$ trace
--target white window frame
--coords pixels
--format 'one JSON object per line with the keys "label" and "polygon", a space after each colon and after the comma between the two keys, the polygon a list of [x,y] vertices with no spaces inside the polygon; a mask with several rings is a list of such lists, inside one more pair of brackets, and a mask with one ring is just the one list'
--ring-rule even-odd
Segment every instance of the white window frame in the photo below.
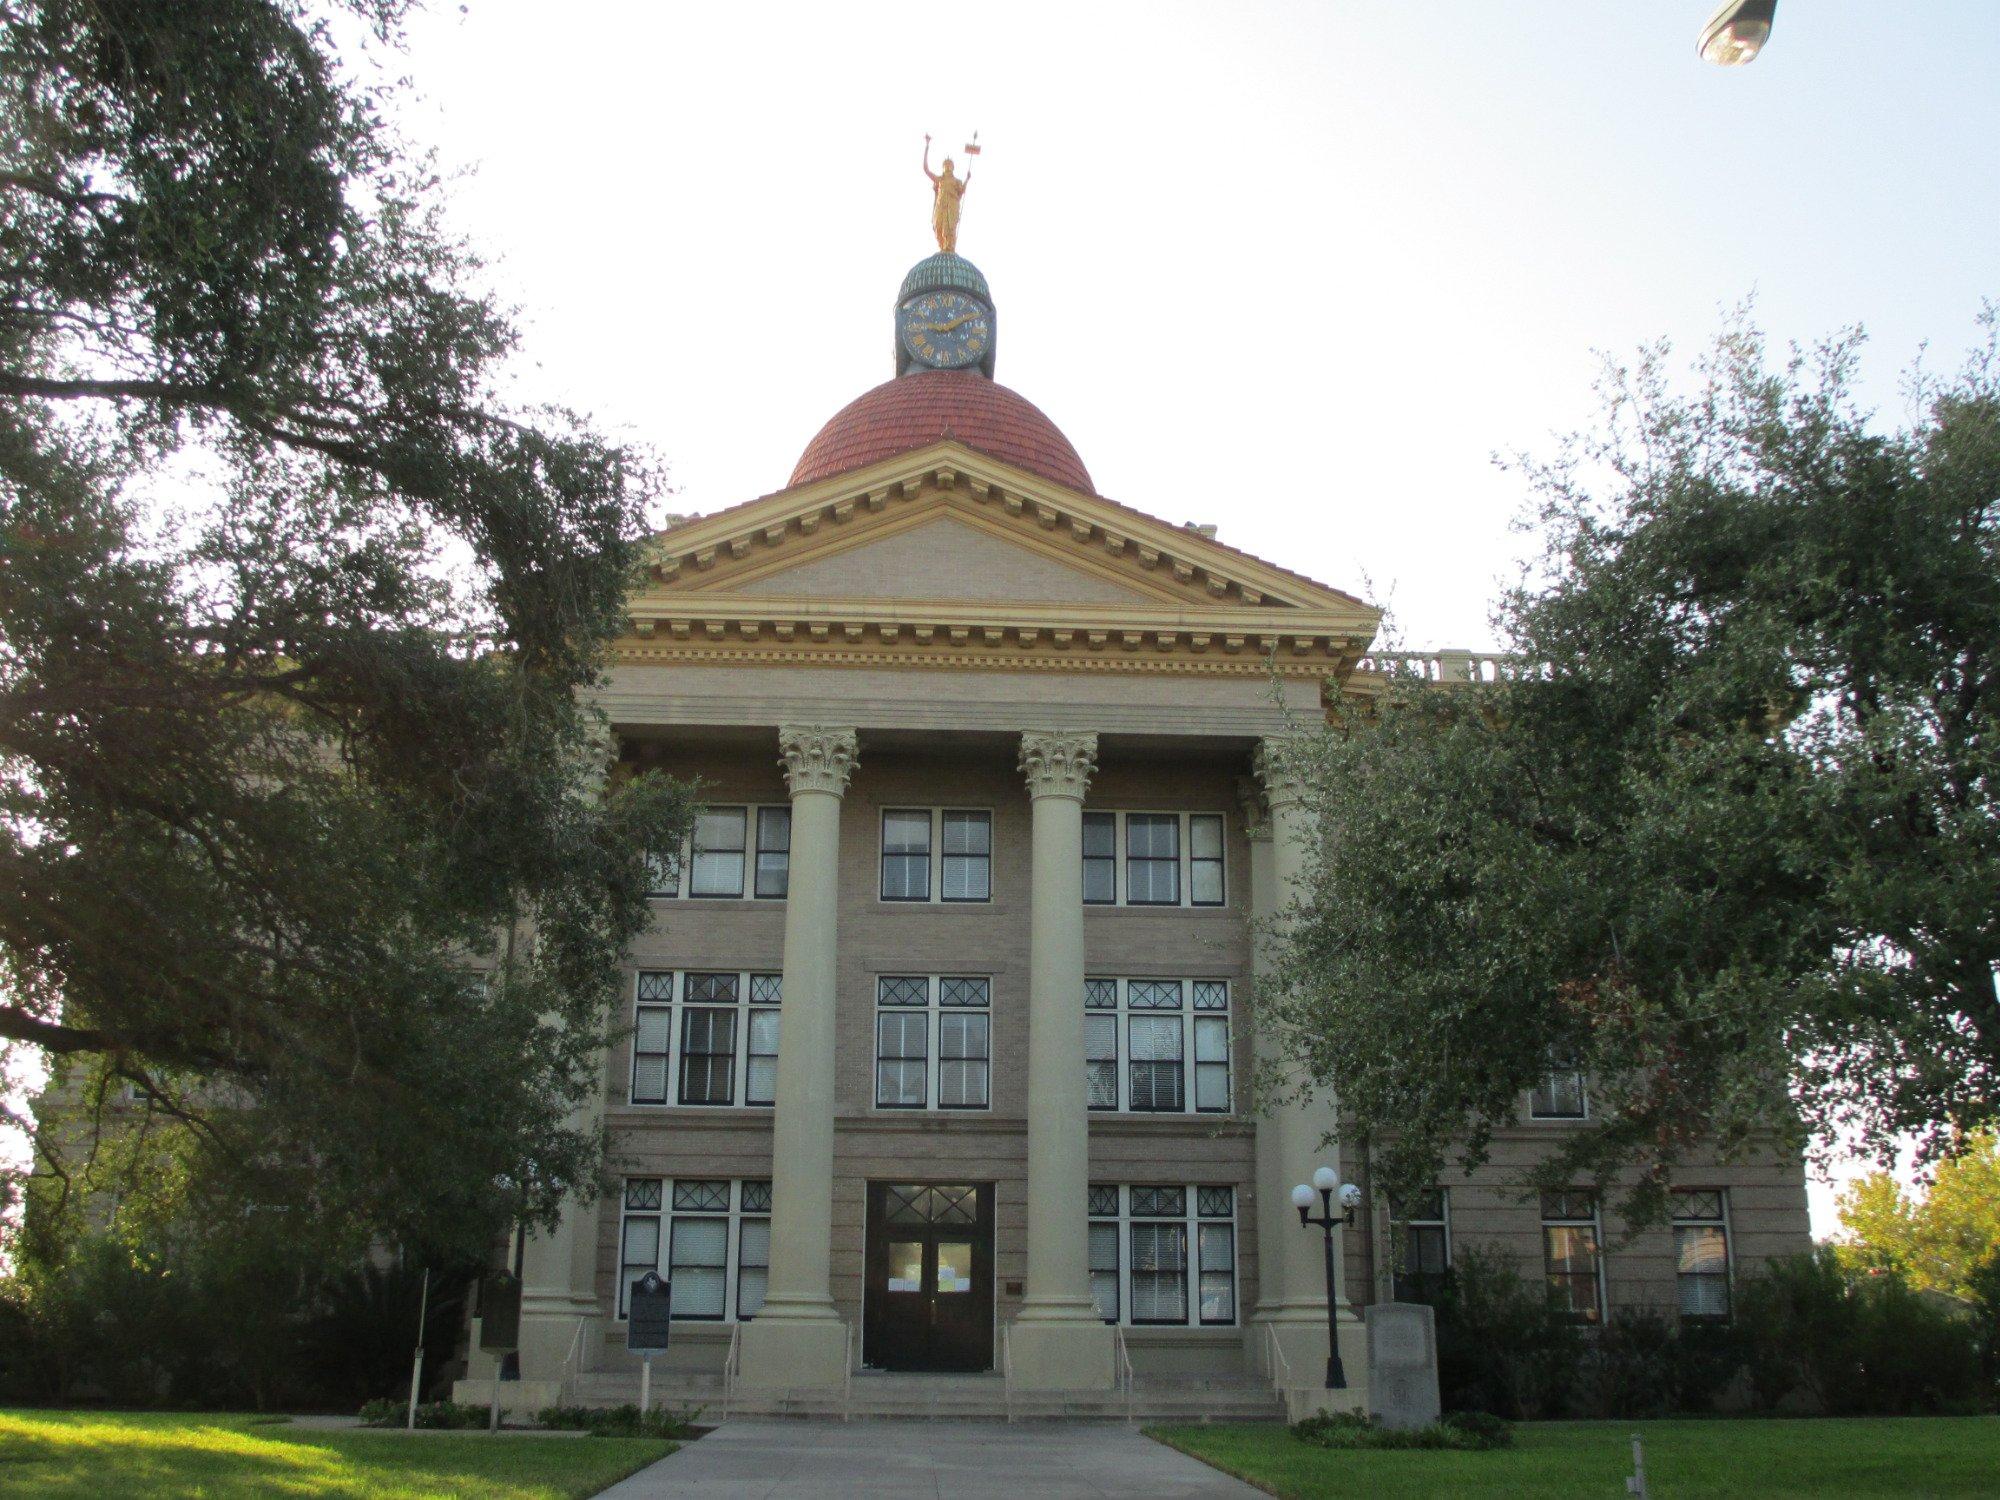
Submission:
{"label": "white window frame", "polygon": [[[1676,1271],[1676,1310],[1679,1321],[1703,1323],[1719,1323],[1733,1320],[1735,1309],[1734,1258],[1735,1244],[1729,1190],[1721,1187],[1678,1187],[1670,1191],[1670,1202],[1675,1206],[1670,1215],[1670,1225],[1674,1232],[1674,1255]],[[1725,1309],[1721,1315],[1691,1314],[1681,1310],[1680,1287],[1682,1276],[1707,1277],[1710,1273],[1685,1272],[1681,1269],[1680,1234],[1682,1228],[1717,1229],[1722,1233],[1724,1266],[1721,1276],[1724,1286]],[[1697,1217],[1680,1213],[1678,1204],[1694,1194],[1714,1194],[1718,1201],[1718,1215],[1714,1217]]]}
{"label": "white window frame", "polygon": [[[1572,1123],[1589,1120],[1589,1097],[1587,1081],[1582,1070],[1571,1067],[1553,1067],[1548,1069],[1542,1081],[1529,1094],[1529,1116],[1531,1120]],[[1573,1112],[1560,1112],[1555,1109],[1559,1079],[1573,1082],[1579,1108]],[[1546,1093],[1550,1107],[1545,1109],[1542,1102]]]}
{"label": "white window frame", "polygon": [[[727,1221],[723,1311],[720,1315],[674,1313],[675,1322],[730,1323],[749,1320],[755,1313],[742,1314],[744,1230],[746,1225],[765,1225],[765,1265],[748,1269],[768,1271],[770,1208],[745,1208],[746,1193],[761,1188],[763,1203],[770,1203],[771,1181],[765,1178],[680,1178],[634,1174],[623,1179],[614,1300],[616,1321],[628,1319],[630,1284],[650,1268],[671,1281],[672,1231],[676,1220]],[[676,1208],[675,1187],[727,1181],[727,1210]],[[650,1266],[632,1259],[628,1238],[631,1224],[639,1220],[657,1221],[657,1247]],[[634,1208],[635,1188],[657,1183],[659,1208]]]}
{"label": "white window frame", "polygon": [[1391,1204],[1390,1226],[1391,1230],[1391,1288],[1393,1292],[1397,1277],[1406,1274],[1430,1274],[1406,1272],[1395,1264],[1402,1248],[1403,1232],[1412,1229],[1436,1229],[1441,1232],[1444,1252],[1442,1274],[1449,1275],[1453,1265],[1453,1237],[1451,1221],[1451,1193],[1449,1188],[1441,1185],[1426,1190],[1437,1194],[1439,1211],[1437,1217],[1419,1217],[1395,1212],[1397,1205]]}
{"label": "white window frame", "polygon": [[792,808],[788,802],[774,803],[714,804],[698,808],[698,813],[743,812],[745,819],[745,839],[742,877],[735,893],[692,893],[693,831],[688,832],[676,850],[665,856],[652,856],[648,858],[649,881],[648,898],[655,900],[738,900],[785,901],[786,892],[759,894],[757,871],[761,852],[776,852],[776,846],[763,843],[765,813],[782,812],[788,822],[785,846],[787,891],[789,883],[789,821]]}
{"label": "white window frame", "polygon": [[[1238,1218],[1242,1194],[1235,1184],[1177,1183],[1090,1184],[1090,1224],[1117,1226],[1117,1318],[1104,1320],[1127,1328],[1227,1328],[1241,1325],[1241,1236]],[[1132,1226],[1136,1225],[1175,1224],[1182,1228],[1187,1250],[1184,1274],[1186,1296],[1185,1317],[1179,1321],[1152,1319],[1135,1322],[1132,1316]],[[1228,1228],[1231,1255],[1225,1272],[1229,1276],[1231,1317],[1212,1320],[1203,1318],[1201,1285],[1204,1267],[1201,1227]],[[1181,1214],[1170,1216],[1132,1213],[1134,1191],[1165,1188],[1185,1194]],[[1228,1215],[1201,1213],[1203,1191],[1229,1193]],[[1116,1214],[1100,1212],[1098,1199],[1107,1192],[1115,1195]],[[1223,1274],[1225,1268],[1217,1267],[1211,1274]]]}
{"label": "white window frame", "polygon": [[1590,1204],[1590,1215],[1550,1216],[1547,1205],[1548,1194],[1544,1193],[1540,1204],[1545,1286],[1551,1285],[1556,1274],[1549,1253],[1548,1230],[1552,1228],[1589,1228],[1592,1232],[1595,1256],[1594,1279],[1596,1320],[1577,1319],[1588,1326],[1603,1327],[1609,1314],[1606,1281],[1606,1250],[1602,1228],[1601,1205],[1597,1193],[1566,1189],[1561,1191],[1564,1197],[1587,1196]]}
{"label": "white window frame", "polygon": [[[775,1105],[776,1047],[753,1055],[770,1061],[772,1098],[748,1102],[752,1070],[753,1023],[765,1012],[773,1014],[782,1033],[781,975],[772,970],[741,971],[697,966],[684,969],[639,969],[633,974],[633,1028],[626,1104],[636,1108],[661,1109],[770,1111]],[[731,1097],[728,1103],[683,1102],[681,1096],[689,976],[728,975],[736,981],[734,1055],[731,1066]],[[661,1099],[640,1098],[640,1067],[642,1058],[664,1058],[665,1084]],[[641,1049],[647,1019],[658,1012],[666,1014],[667,1050]],[[694,1009],[729,1008],[712,1001],[692,1002]],[[667,980],[667,999],[658,999],[661,979]]]}
{"label": "white window frame", "polygon": [[[991,904],[993,895],[997,832],[994,810],[986,807],[901,805],[881,807],[878,819],[877,859],[875,875],[876,899],[883,904],[898,906]],[[986,890],[983,896],[948,896],[944,894],[944,863],[946,856],[943,841],[944,820],[949,815],[969,815],[985,819],[989,843],[986,855]],[[892,815],[912,815],[927,814],[930,822],[927,851],[925,893],[921,896],[890,896],[884,892],[884,863],[887,857],[886,838],[888,818]]]}
{"label": "white window frame", "polygon": [[[1201,810],[1181,811],[1148,808],[1113,809],[1087,806],[1084,810],[1085,819],[1107,817],[1113,820],[1113,899],[1106,901],[1085,899],[1084,905],[1096,907],[1130,907],[1137,910],[1222,909],[1229,904],[1229,821],[1226,812]],[[1177,819],[1177,898],[1173,903],[1130,900],[1128,821],[1133,817],[1171,817]],[[1193,851],[1192,820],[1212,819],[1217,823],[1220,854],[1221,896],[1215,901],[1193,900],[1193,868],[1196,861]]]}
{"label": "white window frame", "polygon": [[[1108,1061],[1115,1064],[1116,1103],[1089,1105],[1091,1113],[1143,1115],[1228,1115],[1235,1112],[1232,981],[1218,977],[1133,976],[1117,978],[1095,974],[1086,978],[1084,996],[1087,1076],[1092,1063]],[[1179,1110],[1133,1108],[1131,1038],[1133,1017],[1143,1020],[1180,1020],[1182,1098]],[[1213,1027],[1198,1023],[1221,1021],[1224,1057],[1219,1061],[1226,1099],[1221,1107],[1200,1105],[1202,1072],[1219,1066],[1215,1059],[1203,1060],[1198,1049],[1199,1038],[1213,1035]],[[1181,1002],[1178,1008],[1131,1007],[1131,985],[1146,985],[1179,985]],[[1113,1039],[1112,1056],[1098,1056],[1091,1039],[1103,1029],[1092,1024],[1093,1020],[1112,1019]],[[1220,986],[1223,1006],[1196,1008],[1197,987]],[[1098,1003],[1104,984],[1114,985],[1115,1005]]]}
{"label": "white window frame", "polygon": [[[876,975],[872,1041],[874,1064],[871,1074],[872,1107],[882,1112],[902,1114],[935,1113],[961,1114],[991,1112],[994,1068],[993,982],[990,975],[958,973],[900,973]],[[926,1025],[925,1102],[921,1104],[882,1103],[880,1083],[882,1018],[890,1016],[924,1016]],[[941,1104],[944,1058],[942,1054],[942,1019],[954,1015],[977,1015],[986,1018],[987,1037],[985,1098],[981,1104]],[[987,999],[983,1005],[944,1004],[944,986],[951,981],[970,981],[985,985]],[[924,982],[925,1004],[885,1004],[882,998],[885,986],[892,982]]]}

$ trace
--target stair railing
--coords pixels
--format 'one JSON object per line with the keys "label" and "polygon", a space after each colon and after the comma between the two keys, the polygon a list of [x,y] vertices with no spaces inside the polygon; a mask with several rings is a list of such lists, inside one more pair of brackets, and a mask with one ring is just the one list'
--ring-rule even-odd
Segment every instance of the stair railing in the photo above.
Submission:
{"label": "stair railing", "polygon": [[1269,1366],[1275,1386],[1282,1390],[1291,1385],[1290,1363],[1283,1350],[1282,1343],[1277,1334],[1275,1325],[1267,1323],[1264,1327],[1269,1358]]}
{"label": "stair railing", "polygon": [[569,1405],[575,1392],[575,1382],[581,1371],[586,1330],[589,1318],[579,1317],[569,1346],[564,1358],[558,1383],[558,1404]]}
{"label": "stair railing", "polygon": [[852,1416],[852,1376],[855,1360],[854,1338],[855,1328],[852,1321],[844,1322],[845,1336],[845,1360],[843,1368],[842,1399],[842,1422],[850,1421]]}
{"label": "stair railing", "polygon": [[1115,1345],[1119,1366],[1119,1381],[1125,1404],[1127,1426],[1135,1425],[1134,1394],[1134,1373],[1123,1325],[1114,1324]]}
{"label": "stair railing", "polygon": [[740,1321],[733,1325],[726,1355],[723,1376],[724,1397],[722,1415],[722,1421],[728,1421],[731,1412],[740,1359],[740,1338],[743,1325]]}
{"label": "stair railing", "polygon": [[1006,1422],[1011,1425],[1014,1421],[1013,1382],[1013,1369],[1011,1355],[1011,1325],[1003,1324],[1001,1329],[1002,1347],[1003,1396]]}

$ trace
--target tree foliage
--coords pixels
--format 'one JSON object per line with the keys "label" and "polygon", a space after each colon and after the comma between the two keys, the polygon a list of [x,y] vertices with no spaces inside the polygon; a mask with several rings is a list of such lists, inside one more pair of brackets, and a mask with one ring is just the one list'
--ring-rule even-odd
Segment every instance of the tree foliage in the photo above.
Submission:
{"label": "tree foliage", "polygon": [[1977,1303],[1986,1294],[2000,1268],[2000,1132],[1986,1130],[1969,1137],[1960,1150],[1938,1162],[1926,1191],[1910,1193],[1889,1173],[1877,1171],[1854,1180],[1841,1194],[1838,1207],[1842,1232],[1839,1248],[1850,1267],[1893,1271],[1914,1287]]}
{"label": "tree foliage", "polygon": [[[5,0],[0,9],[0,743],[0,1035],[68,1060],[70,1099],[137,1098],[131,1118],[190,1129],[249,1197],[379,1229],[413,1225],[472,1245],[509,1214],[547,1217],[566,1189],[590,1186],[600,1144],[571,1118],[597,1068],[622,948],[644,918],[643,850],[676,840],[686,798],[654,777],[604,780],[603,726],[584,701],[621,614],[657,480],[648,465],[563,409],[521,406],[506,395],[515,330],[441,220],[438,183],[384,123],[384,98],[344,65],[335,32],[393,47],[403,0],[355,0],[345,15],[292,0]],[[62,1152],[95,1130],[44,1131],[44,1170],[63,1175]]]}
{"label": "tree foliage", "polygon": [[1545,552],[1497,614],[1516,668],[1497,683],[1454,689],[1399,679],[1301,749],[1326,837],[1284,952],[1281,1007],[1301,1057],[1377,1140],[1391,1182],[1429,1182],[1455,1154],[1477,1158],[1550,1065],[1579,1065],[1592,1078],[1592,1118],[1547,1165],[1552,1179],[1636,1168],[1635,1213],[1656,1212],[1672,1166],[1697,1139],[1729,1150],[1851,1130],[1876,1147],[1909,1132],[1936,1146],[1991,1118],[2000,1047],[2000,816],[2000,370],[1989,311],[1980,348],[1954,378],[1912,377],[1910,426],[1882,432],[1854,400],[1858,333],[1773,363],[1747,319],[1729,328],[1682,383],[1663,346],[1605,374],[1602,430],[1570,439],[1551,462],[1522,462]]}

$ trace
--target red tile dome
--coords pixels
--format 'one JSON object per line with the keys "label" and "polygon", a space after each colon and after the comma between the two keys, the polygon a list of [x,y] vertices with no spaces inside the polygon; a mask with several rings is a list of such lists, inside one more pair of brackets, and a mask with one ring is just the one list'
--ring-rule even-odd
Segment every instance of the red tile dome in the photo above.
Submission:
{"label": "red tile dome", "polygon": [[790,486],[798,486],[859,468],[952,437],[981,453],[1083,492],[1095,494],[1087,469],[1063,433],[1031,402],[975,370],[927,370],[899,377],[870,390],[835,414],[806,447],[791,477]]}

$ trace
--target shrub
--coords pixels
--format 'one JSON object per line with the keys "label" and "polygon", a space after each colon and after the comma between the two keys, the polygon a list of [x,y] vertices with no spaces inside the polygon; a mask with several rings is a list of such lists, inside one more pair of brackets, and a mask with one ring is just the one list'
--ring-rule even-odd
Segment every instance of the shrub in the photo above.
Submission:
{"label": "shrub", "polygon": [[[439,1430],[459,1430],[485,1427],[490,1419],[490,1407],[442,1401],[418,1404],[415,1414],[415,1426],[420,1429]],[[407,1399],[389,1398],[371,1399],[360,1408],[359,1416],[363,1425],[373,1427],[403,1427],[408,1420]]]}
{"label": "shrub", "polygon": [[699,1415],[699,1410],[677,1413],[656,1410],[641,1414],[636,1404],[628,1404],[607,1408],[556,1405],[546,1408],[537,1414],[537,1423],[543,1427],[558,1430],[581,1430],[596,1436],[656,1438],[681,1441],[693,1436],[693,1422]]}
{"label": "shrub", "polygon": [[1738,1320],[1757,1399],[1767,1407],[1801,1402],[1828,1415],[1900,1414],[1974,1409],[1993,1394],[1981,1376],[1981,1337],[1977,1319],[1966,1311],[1914,1290],[1893,1272],[1853,1274],[1841,1264],[1833,1246],[1821,1246],[1812,1252],[1771,1262],[1760,1276],[1744,1284],[1738,1299]]}
{"label": "shrub", "polygon": [[1481,1451],[1510,1446],[1512,1439],[1511,1425],[1488,1414],[1459,1414],[1433,1425],[1412,1429],[1385,1428],[1366,1415],[1355,1413],[1324,1413],[1295,1423],[1290,1430],[1297,1439],[1328,1449],[1447,1449]]}
{"label": "shrub", "polygon": [[1582,1347],[1581,1331],[1549,1306],[1543,1284],[1523,1277],[1512,1255],[1474,1245],[1461,1250],[1435,1304],[1441,1397],[1445,1409],[1485,1412],[1504,1419],[1523,1420],[1559,1416],[1567,1406]]}

